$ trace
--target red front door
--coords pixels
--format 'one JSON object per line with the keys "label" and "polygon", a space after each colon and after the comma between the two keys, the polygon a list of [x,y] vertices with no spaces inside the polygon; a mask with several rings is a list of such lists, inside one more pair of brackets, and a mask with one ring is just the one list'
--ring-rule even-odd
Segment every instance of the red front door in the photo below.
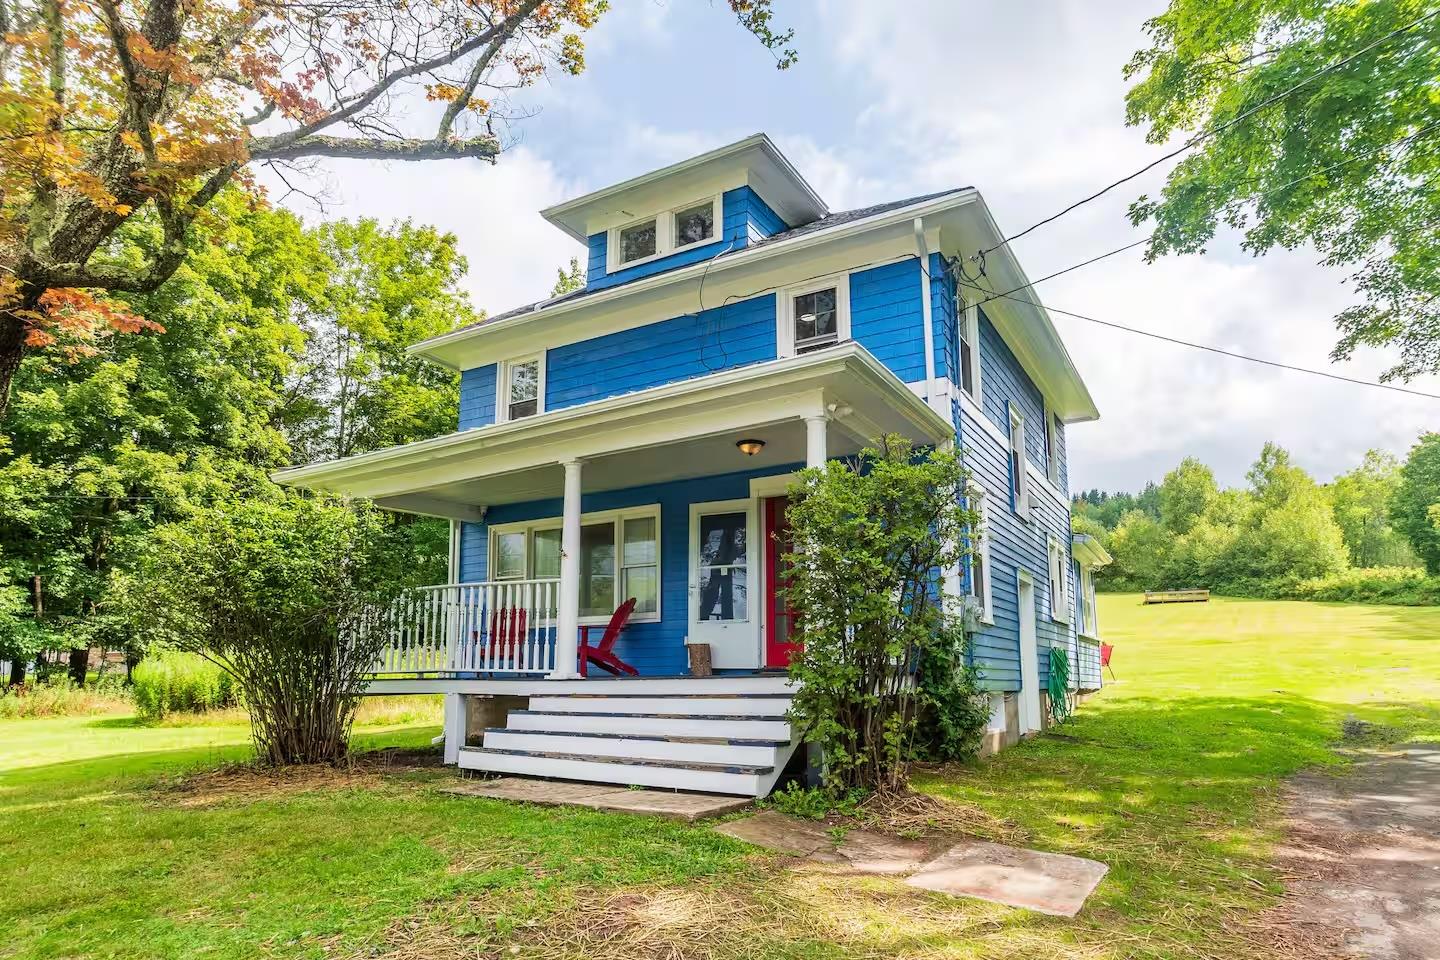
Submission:
{"label": "red front door", "polygon": [[794,651],[799,650],[800,644],[791,639],[795,631],[795,616],[787,606],[781,593],[785,585],[782,575],[782,556],[791,550],[791,536],[786,514],[789,498],[782,496],[764,500],[765,590],[765,667],[770,668],[787,668]]}

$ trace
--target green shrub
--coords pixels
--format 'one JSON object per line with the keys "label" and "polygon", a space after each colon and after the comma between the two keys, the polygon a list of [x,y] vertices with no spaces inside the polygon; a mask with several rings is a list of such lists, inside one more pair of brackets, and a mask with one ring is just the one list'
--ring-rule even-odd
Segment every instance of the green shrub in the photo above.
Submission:
{"label": "green shrub", "polygon": [[158,720],[173,712],[200,712],[232,706],[236,703],[235,687],[230,676],[214,664],[195,654],[168,652],[147,657],[133,671],[133,694],[136,707],[141,716],[149,720]]}
{"label": "green shrub", "polygon": [[1428,576],[1422,568],[1395,567],[1355,568],[1335,575],[1273,585],[1275,595],[1289,599],[1375,603],[1403,605],[1440,605],[1440,577]]}
{"label": "green shrub", "polygon": [[44,682],[13,688],[0,688],[0,719],[9,719],[98,714],[122,709],[128,706],[130,701],[124,690],[111,687],[98,689],[91,687],[80,688],[63,672],[57,672]]}

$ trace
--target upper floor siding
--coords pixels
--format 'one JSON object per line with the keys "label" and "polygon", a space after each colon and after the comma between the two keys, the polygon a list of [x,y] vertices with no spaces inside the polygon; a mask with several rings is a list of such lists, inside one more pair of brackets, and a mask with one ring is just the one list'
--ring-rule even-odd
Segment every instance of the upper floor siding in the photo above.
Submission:
{"label": "upper floor siding", "polygon": [[587,289],[602,289],[706,260],[725,252],[744,248],[755,242],[786,230],[787,225],[750,186],[742,186],[723,193],[721,203],[722,229],[713,241],[684,249],[676,253],[612,272],[608,271],[609,232],[601,232],[590,235],[587,242]]}

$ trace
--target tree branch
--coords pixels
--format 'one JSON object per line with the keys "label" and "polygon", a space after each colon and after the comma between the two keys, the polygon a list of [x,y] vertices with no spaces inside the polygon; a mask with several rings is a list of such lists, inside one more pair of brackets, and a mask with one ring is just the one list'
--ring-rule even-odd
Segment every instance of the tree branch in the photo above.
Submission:
{"label": "tree branch", "polygon": [[503,45],[503,39],[491,44],[473,65],[465,86],[459,96],[448,104],[437,129],[436,139],[445,139],[449,137],[455,120],[472,98],[475,90],[485,71]]}
{"label": "tree branch", "polygon": [[338,137],[318,135],[287,143],[271,145],[277,138],[258,140],[251,145],[251,158],[264,161],[291,160],[306,157],[322,157],[411,161],[473,158],[493,161],[500,152],[500,144],[494,137],[484,136],[466,139],[407,139],[381,140]]}

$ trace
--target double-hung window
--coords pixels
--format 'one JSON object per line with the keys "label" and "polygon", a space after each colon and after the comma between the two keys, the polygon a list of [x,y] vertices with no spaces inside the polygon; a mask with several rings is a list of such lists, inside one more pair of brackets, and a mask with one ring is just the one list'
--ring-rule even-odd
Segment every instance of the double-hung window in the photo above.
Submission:
{"label": "double-hung window", "polygon": [[1010,489],[1013,511],[1024,520],[1030,519],[1031,509],[1029,483],[1027,469],[1025,418],[1013,406],[1010,411]]}
{"label": "double-hung window", "polygon": [[980,375],[978,306],[967,306],[957,297],[959,324],[958,337],[960,386],[967,395],[978,404],[980,400]]}
{"label": "double-hung window", "polygon": [[992,622],[992,612],[990,587],[991,569],[985,490],[977,485],[969,484],[967,488],[967,507],[976,514],[975,522],[968,534],[968,553],[966,559],[966,593],[974,598],[981,611],[981,620],[987,623]]}
{"label": "double-hung window", "polygon": [[499,365],[498,376],[497,421],[507,422],[535,415],[543,411],[544,381],[544,353],[508,360]]}
{"label": "double-hung window", "polygon": [[1057,621],[1069,621],[1069,614],[1065,551],[1059,539],[1052,535],[1048,539],[1049,567],[1049,585],[1051,618]]}
{"label": "double-hung window", "polygon": [[723,221],[722,196],[718,194],[682,205],[611,229],[607,239],[607,270],[611,272],[665,256],[718,239],[718,230]]}
{"label": "double-hung window", "polygon": [[848,276],[844,275],[778,291],[777,318],[779,325],[777,335],[780,357],[790,357],[822,349],[849,340],[850,330]]}
{"label": "double-hung window", "polygon": [[[580,614],[582,621],[605,622],[626,598],[635,597],[637,602],[633,617],[638,620],[658,620],[660,611],[659,584],[659,507],[649,506],[582,517],[580,551]],[[493,579],[552,579],[560,577],[561,519],[554,518],[491,527],[491,567]]]}

